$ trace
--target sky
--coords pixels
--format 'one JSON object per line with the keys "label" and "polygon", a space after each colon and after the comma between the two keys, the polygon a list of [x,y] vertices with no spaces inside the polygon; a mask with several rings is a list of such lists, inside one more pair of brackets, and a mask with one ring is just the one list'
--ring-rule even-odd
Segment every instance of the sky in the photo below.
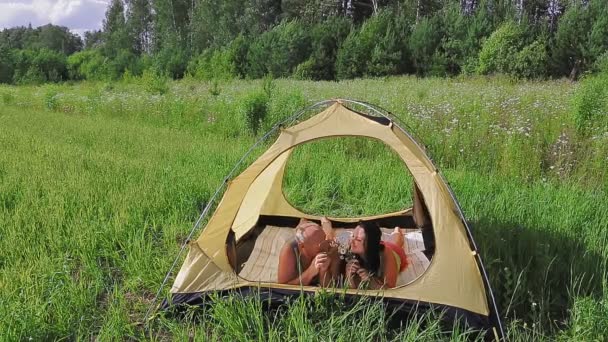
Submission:
{"label": "sky", "polygon": [[0,29],[8,28],[16,26],[26,26],[31,23],[32,27],[41,26],[50,23],[57,25],[68,27],[72,32],[83,35],[85,31],[99,29],[102,27],[102,22],[104,18],[106,8],[110,0],[0,0]]}

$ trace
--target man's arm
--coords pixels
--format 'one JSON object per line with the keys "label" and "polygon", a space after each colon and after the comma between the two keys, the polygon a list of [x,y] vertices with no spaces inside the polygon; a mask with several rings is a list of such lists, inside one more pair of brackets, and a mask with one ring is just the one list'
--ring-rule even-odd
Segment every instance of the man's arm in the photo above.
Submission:
{"label": "man's arm", "polygon": [[[278,283],[294,285],[309,285],[312,281],[314,277],[318,274],[318,270],[314,267],[314,262],[305,270],[298,270],[296,256],[289,243],[286,243],[281,250],[279,258],[278,275]],[[298,272],[302,272],[301,276]]]}
{"label": "man's arm", "polygon": [[340,261],[339,255],[336,248],[335,250],[330,250],[327,254],[328,259],[329,267],[325,269],[321,269],[319,273],[320,277],[320,285],[323,287],[328,287],[333,285],[334,287],[338,286],[338,282],[340,273],[341,259]]}

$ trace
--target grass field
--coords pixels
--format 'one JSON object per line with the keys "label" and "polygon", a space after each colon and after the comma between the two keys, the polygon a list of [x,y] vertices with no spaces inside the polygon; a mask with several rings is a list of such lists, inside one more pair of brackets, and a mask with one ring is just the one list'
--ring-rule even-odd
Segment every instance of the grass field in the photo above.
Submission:
{"label": "grass field", "polygon": [[[157,288],[200,212],[227,172],[255,140],[245,113],[248,101],[265,93],[269,98],[259,132],[298,109],[322,99],[342,96],[372,102],[398,115],[425,146],[450,183],[472,227],[509,335],[514,340],[608,340],[608,127],[599,123],[583,133],[576,129],[571,102],[578,85],[563,81],[513,83],[501,78],[445,79],[419,79],[410,77],[339,82],[270,81],[240,81],[217,83],[133,79],[119,83],[84,83],[30,87],[0,86],[0,340],[176,340],[297,340],[407,340],[466,339],[466,333],[456,329],[453,335],[438,335],[436,324],[415,324],[398,332],[383,326],[384,313],[375,302],[346,309],[324,297],[294,302],[288,309],[270,316],[262,314],[259,300],[220,302],[206,311],[182,320],[159,316],[146,331],[140,324]],[[285,190],[291,203],[307,211],[332,215],[374,214],[398,209],[410,204],[410,180],[393,154],[377,143],[347,137],[332,143],[315,143],[298,150],[289,166]],[[264,151],[269,142],[254,152],[249,162]]]}

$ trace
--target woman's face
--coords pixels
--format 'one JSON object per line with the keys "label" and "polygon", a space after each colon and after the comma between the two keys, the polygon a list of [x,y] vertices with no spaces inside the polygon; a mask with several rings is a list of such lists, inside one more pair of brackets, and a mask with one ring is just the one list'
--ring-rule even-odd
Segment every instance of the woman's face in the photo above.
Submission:
{"label": "woman's face", "polygon": [[357,226],[353,232],[353,234],[352,238],[350,242],[350,246],[351,252],[355,254],[362,255],[365,253],[365,238],[366,238],[364,229],[362,228],[363,227]]}

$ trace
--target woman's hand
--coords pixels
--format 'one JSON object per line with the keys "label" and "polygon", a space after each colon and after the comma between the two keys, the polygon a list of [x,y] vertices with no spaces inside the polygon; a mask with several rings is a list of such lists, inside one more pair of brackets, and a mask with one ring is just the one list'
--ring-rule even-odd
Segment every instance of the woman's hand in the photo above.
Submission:
{"label": "woman's hand", "polygon": [[369,281],[371,277],[370,274],[367,269],[362,268],[358,268],[356,272],[357,274],[361,279],[361,281],[365,282]]}
{"label": "woman's hand", "polygon": [[345,269],[345,273],[347,278],[351,278],[356,275],[357,275],[357,272],[360,268],[359,262],[357,260],[353,260],[348,262]]}
{"label": "woman's hand", "polygon": [[334,240],[335,236],[333,228],[331,223],[327,217],[323,216],[320,220],[321,221],[321,225],[324,232],[327,240]]}

